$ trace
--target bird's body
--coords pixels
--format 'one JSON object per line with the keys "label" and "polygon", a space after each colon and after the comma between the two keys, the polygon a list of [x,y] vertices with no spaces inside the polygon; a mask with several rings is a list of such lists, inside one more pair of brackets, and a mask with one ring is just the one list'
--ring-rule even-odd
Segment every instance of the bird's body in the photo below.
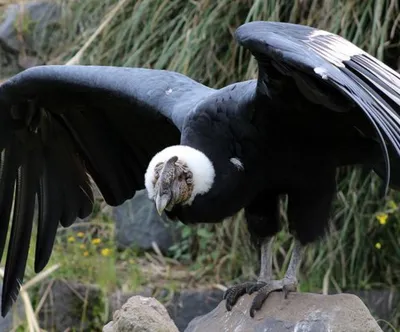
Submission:
{"label": "bird's body", "polygon": [[[97,185],[109,205],[117,205],[132,197],[137,190],[146,188],[150,199],[154,200],[157,210],[185,223],[219,222],[244,208],[249,231],[261,244],[262,255],[259,281],[231,287],[225,294],[227,309],[231,308],[241,294],[259,291],[250,311],[252,316],[272,290],[294,291],[296,287],[296,269],[300,261],[302,247],[323,235],[327,227],[331,205],[336,191],[336,170],[341,166],[359,164],[374,170],[392,187],[399,187],[400,181],[400,75],[349,42],[330,33],[299,25],[271,22],[253,22],[242,25],[236,32],[236,39],[255,56],[259,67],[258,79],[234,83],[221,89],[209,88],[183,75],[171,71],[94,66],[46,66],[31,68],[11,78],[0,87],[0,254],[4,250],[16,188],[2,296],[2,316],[7,313],[23,279],[32,227],[35,196],[39,202],[38,228],[35,253],[35,271],[40,271],[48,262],[59,222],[66,228],[78,217],[86,217],[92,210],[93,198],[89,175]],[[280,227],[278,198],[282,195],[288,195],[288,217],[290,229],[297,242],[284,280],[272,280],[271,260],[271,240]]]}

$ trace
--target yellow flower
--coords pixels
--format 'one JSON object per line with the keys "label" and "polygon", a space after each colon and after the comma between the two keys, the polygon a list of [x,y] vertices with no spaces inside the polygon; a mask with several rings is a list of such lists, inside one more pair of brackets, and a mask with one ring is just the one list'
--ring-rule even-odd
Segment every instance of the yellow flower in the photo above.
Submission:
{"label": "yellow flower", "polygon": [[86,250],[83,254],[85,257],[89,255],[89,252],[87,251]]}
{"label": "yellow flower", "polygon": [[80,247],[80,249],[85,249],[87,247],[83,244],[81,244]]}
{"label": "yellow flower", "polygon": [[100,238],[96,238],[92,240],[92,244],[96,245],[100,243],[101,243],[101,239]]}
{"label": "yellow flower", "polygon": [[105,248],[101,250],[101,255],[107,257],[108,255],[109,257],[111,253],[111,249],[107,248]]}
{"label": "yellow flower", "polygon": [[391,199],[388,203],[388,206],[392,209],[397,209],[398,207],[396,203],[392,200]]}
{"label": "yellow flower", "polygon": [[379,250],[379,248],[380,250],[382,246],[380,242],[378,242],[375,244],[375,248]]}
{"label": "yellow flower", "polygon": [[385,213],[381,213],[376,216],[376,217],[381,225],[385,225],[387,221],[388,217],[389,216]]}
{"label": "yellow flower", "polygon": [[69,236],[71,237],[68,237],[68,242],[71,242],[69,243],[75,242],[75,238],[73,236]]}
{"label": "yellow flower", "polygon": [[78,232],[77,235],[77,237],[82,238],[84,237],[84,233],[82,232]]}

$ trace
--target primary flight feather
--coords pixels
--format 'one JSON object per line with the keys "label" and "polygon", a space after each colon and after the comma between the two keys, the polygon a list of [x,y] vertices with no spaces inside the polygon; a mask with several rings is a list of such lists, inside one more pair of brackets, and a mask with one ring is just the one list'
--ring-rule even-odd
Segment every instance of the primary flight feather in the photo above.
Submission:
{"label": "primary flight feather", "polygon": [[[39,207],[35,248],[35,271],[39,273],[46,265],[50,257],[58,225],[68,227],[78,218],[84,218],[92,212],[93,200],[90,176],[97,185],[108,204],[119,205],[145,187],[158,211],[186,223],[219,222],[244,208],[249,231],[261,245],[262,261],[259,280],[230,287],[224,296],[229,311],[243,293],[258,292],[249,311],[252,317],[271,291],[296,291],[296,272],[304,245],[314,241],[325,232],[336,188],[335,176],[338,166],[362,164],[380,175],[388,187],[399,188],[400,126],[400,75],[350,42],[334,34],[302,25],[273,22],[251,22],[238,27],[235,36],[238,43],[250,51],[258,62],[259,75],[256,80],[234,83],[221,89],[209,88],[183,75],[170,71],[100,66],[39,66],[24,71],[7,80],[0,88],[0,250],[2,257],[9,231],[9,237],[2,296],[2,316],[6,315],[17,296],[23,279],[33,225],[35,199]],[[283,280],[272,280],[270,256],[273,238],[280,228],[278,203],[280,195],[287,195],[289,227],[295,238],[295,245],[287,273]]]}

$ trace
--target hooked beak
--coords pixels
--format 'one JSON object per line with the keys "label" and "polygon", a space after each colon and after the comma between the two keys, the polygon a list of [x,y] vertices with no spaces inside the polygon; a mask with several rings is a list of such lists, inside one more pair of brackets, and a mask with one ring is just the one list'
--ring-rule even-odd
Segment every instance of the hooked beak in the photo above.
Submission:
{"label": "hooked beak", "polygon": [[157,211],[160,216],[167,206],[170,200],[170,197],[167,195],[161,195],[157,194],[156,197],[155,202]]}

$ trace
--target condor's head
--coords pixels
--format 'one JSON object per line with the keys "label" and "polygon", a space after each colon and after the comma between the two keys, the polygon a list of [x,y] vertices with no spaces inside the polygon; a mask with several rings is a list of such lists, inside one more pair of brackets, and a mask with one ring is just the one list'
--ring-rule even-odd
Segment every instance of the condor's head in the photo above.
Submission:
{"label": "condor's head", "polygon": [[213,184],[215,175],[215,171],[211,161],[205,154],[188,146],[179,145],[168,147],[156,154],[152,159],[145,174],[145,185],[150,199],[154,200],[157,210],[160,215],[164,210],[171,211],[175,205],[190,205],[197,195],[205,194],[210,190]]}

